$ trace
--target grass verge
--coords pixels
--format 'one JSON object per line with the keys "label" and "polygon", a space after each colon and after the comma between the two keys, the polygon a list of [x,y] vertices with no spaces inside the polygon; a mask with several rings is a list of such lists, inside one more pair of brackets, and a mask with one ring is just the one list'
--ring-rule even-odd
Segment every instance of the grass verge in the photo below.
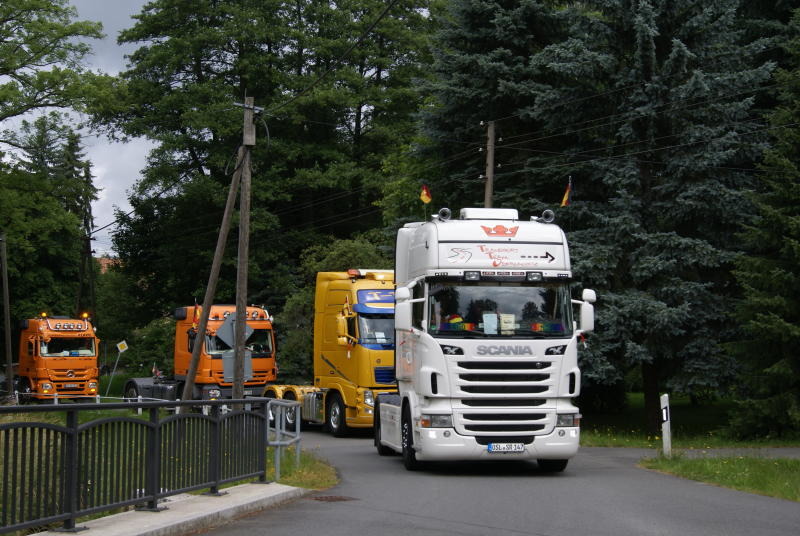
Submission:
{"label": "grass verge", "polygon": [[792,459],[777,459],[746,457],[692,458],[677,456],[670,458],[663,457],[643,459],[639,464],[643,467],[690,479],[748,492],[800,502],[800,460]]}
{"label": "grass verge", "polygon": [[[769,438],[753,440],[737,440],[726,435],[723,431],[728,422],[728,416],[735,406],[733,401],[721,400],[701,405],[692,405],[687,397],[671,397],[670,408],[673,449],[705,449],[731,447],[754,448],[800,446],[800,438]],[[597,413],[585,412],[581,425],[581,445],[592,447],[619,447],[662,448],[662,439],[660,434],[647,433],[645,424],[644,399],[642,393],[628,393],[627,406],[618,413]]]}
{"label": "grass verge", "polygon": [[[281,458],[281,476],[278,483],[296,487],[318,490],[330,488],[338,483],[339,479],[335,469],[312,452],[301,450],[300,462],[299,466],[295,466],[295,447],[284,448]],[[271,446],[268,450],[269,467],[268,472],[268,479],[273,480],[275,475],[273,460],[274,460],[274,450]]]}

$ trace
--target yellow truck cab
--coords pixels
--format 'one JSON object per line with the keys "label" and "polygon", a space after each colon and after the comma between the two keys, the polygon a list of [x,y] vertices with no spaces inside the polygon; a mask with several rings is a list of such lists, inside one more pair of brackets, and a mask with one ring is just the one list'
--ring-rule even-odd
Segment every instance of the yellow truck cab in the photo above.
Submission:
{"label": "yellow truck cab", "polygon": [[15,387],[20,396],[20,401],[25,402],[32,399],[49,400],[57,398],[74,398],[98,395],[98,372],[97,361],[99,342],[87,313],[78,318],[59,316],[50,317],[44,312],[39,317],[22,321],[19,342],[19,360],[15,372]]}
{"label": "yellow truck cab", "polygon": [[[394,274],[392,270],[351,269],[346,272],[321,272],[317,274],[315,296],[314,329],[314,386],[271,385],[266,388],[264,396],[301,401],[301,419],[308,422],[324,423],[335,436],[345,435],[349,428],[366,428],[372,426],[374,397],[380,392],[384,392],[394,389]],[[295,413],[291,412],[287,418],[287,425],[294,426]]]}

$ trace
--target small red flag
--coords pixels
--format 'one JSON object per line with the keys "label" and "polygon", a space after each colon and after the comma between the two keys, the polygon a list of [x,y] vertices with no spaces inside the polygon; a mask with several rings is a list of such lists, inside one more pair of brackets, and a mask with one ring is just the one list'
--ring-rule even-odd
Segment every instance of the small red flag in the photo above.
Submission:
{"label": "small red flag", "polygon": [[570,176],[568,180],[568,184],[560,205],[561,207],[568,206],[570,202],[571,190],[572,189],[571,176]]}
{"label": "small red flag", "polygon": [[422,189],[420,195],[420,200],[425,204],[427,204],[431,202],[432,198],[430,191],[427,185],[423,184]]}

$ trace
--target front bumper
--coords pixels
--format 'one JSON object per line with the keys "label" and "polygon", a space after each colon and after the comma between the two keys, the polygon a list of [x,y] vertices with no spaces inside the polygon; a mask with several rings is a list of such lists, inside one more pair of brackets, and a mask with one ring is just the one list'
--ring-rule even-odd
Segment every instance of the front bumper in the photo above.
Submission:
{"label": "front bumper", "polygon": [[[518,452],[489,452],[487,445],[479,444],[474,436],[459,435],[452,428],[433,428],[417,429],[414,438],[414,443],[417,459],[421,461],[470,460],[504,460],[567,459],[575,456],[579,448],[580,432],[580,427],[556,427],[550,434],[535,436],[533,442],[524,446],[524,451]],[[495,442],[502,443],[503,439],[501,435]],[[445,431],[449,432],[449,437],[445,437]]]}

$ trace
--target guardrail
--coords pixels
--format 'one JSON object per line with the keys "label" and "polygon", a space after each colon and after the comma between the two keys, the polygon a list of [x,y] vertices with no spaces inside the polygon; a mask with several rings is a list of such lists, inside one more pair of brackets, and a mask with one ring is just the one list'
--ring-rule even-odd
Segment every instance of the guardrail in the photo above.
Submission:
{"label": "guardrail", "polygon": [[[296,402],[262,398],[248,398],[243,400],[189,401],[149,401],[18,406],[0,406],[0,415],[15,414],[15,422],[0,423],[0,533],[63,522],[62,530],[74,532],[77,518],[135,504],[137,509],[157,511],[159,499],[185,492],[208,488],[207,494],[218,495],[220,485],[252,478],[267,483],[267,446],[275,446],[275,479],[280,478],[280,458],[284,447],[295,444],[298,463],[300,452],[300,434],[299,421],[293,432],[285,428],[285,415]],[[100,418],[81,423],[81,412],[128,410],[124,415]],[[62,413],[63,425],[31,420],[31,415],[50,412]],[[166,412],[181,407],[207,408],[198,413]],[[145,415],[132,415],[129,410],[143,410]],[[231,406],[243,408],[228,411]]]}

